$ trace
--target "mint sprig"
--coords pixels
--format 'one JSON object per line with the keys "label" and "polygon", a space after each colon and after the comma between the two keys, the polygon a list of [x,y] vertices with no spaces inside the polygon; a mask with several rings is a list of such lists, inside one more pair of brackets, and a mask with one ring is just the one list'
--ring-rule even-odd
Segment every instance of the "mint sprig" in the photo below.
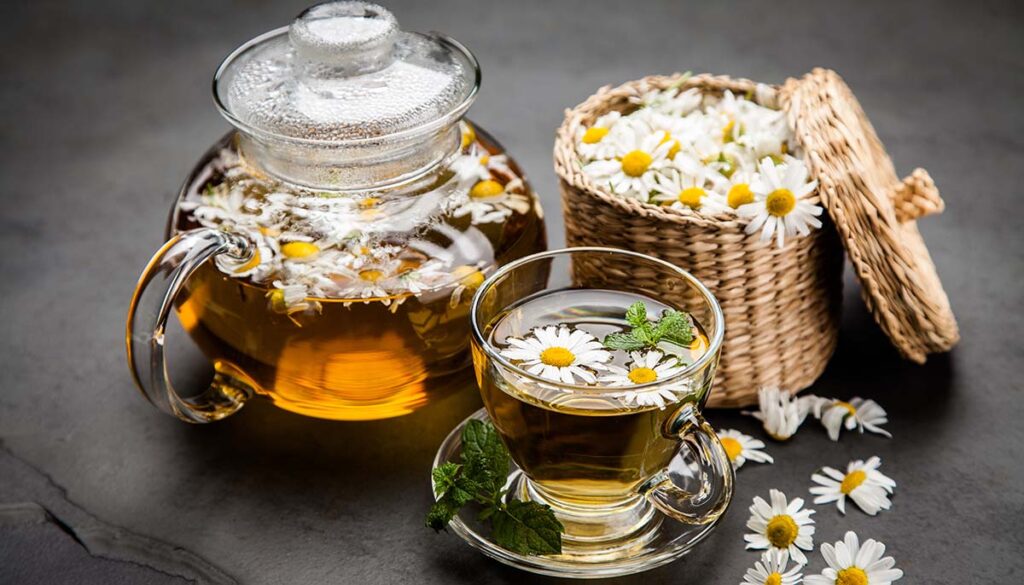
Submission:
{"label": "mint sprig", "polygon": [[508,550],[521,554],[556,554],[561,552],[561,538],[564,528],[554,515],[550,507],[534,502],[513,500],[506,502],[504,486],[508,472],[510,457],[492,424],[477,420],[470,420],[461,433],[462,446],[461,463],[446,462],[432,471],[437,499],[426,517],[426,525],[436,531],[442,531],[464,505],[474,502],[483,506],[478,519],[491,522],[491,537],[496,544]]}
{"label": "mint sprig", "polygon": [[692,320],[687,313],[671,309],[664,310],[658,320],[654,321],[649,320],[644,302],[637,301],[628,307],[624,316],[632,331],[611,333],[604,338],[603,344],[607,349],[617,350],[634,351],[646,348],[655,349],[659,343],[663,341],[686,347],[694,340]]}

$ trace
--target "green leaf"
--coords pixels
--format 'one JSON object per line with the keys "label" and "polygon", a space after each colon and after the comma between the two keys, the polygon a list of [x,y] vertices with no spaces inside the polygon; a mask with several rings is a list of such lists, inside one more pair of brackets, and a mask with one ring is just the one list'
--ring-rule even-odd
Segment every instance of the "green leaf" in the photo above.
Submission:
{"label": "green leaf", "polygon": [[495,543],[508,550],[524,555],[537,554],[556,554],[561,552],[561,535],[564,531],[564,527],[556,518],[550,507],[533,502],[510,501],[504,509],[496,512],[492,517],[492,538]]}
{"label": "green leaf", "polygon": [[493,425],[477,420],[470,420],[462,431],[462,459],[469,477],[480,484],[487,485],[492,491],[497,492],[503,487],[506,480],[509,468],[509,455]]}
{"label": "green leaf", "polygon": [[443,495],[455,486],[455,481],[461,467],[460,465],[451,462],[447,462],[432,470],[432,476],[435,486],[435,494],[439,495]]}
{"label": "green leaf", "polygon": [[446,495],[434,503],[427,515],[425,523],[427,527],[431,528],[438,532],[444,530],[452,519],[456,515],[463,505],[457,502],[452,498]]}
{"label": "green leaf", "polygon": [[643,302],[638,301],[628,306],[625,316],[626,321],[633,327],[635,328],[647,323],[647,318],[646,307]]}
{"label": "green leaf", "polygon": [[631,333],[616,332],[606,336],[603,341],[603,345],[608,349],[617,350],[632,351],[641,349],[645,346],[644,342],[638,339]]}
{"label": "green leaf", "polygon": [[655,329],[655,335],[658,340],[665,340],[680,345],[689,345],[693,339],[692,323],[689,316],[685,313],[671,309],[664,311],[661,318],[658,322]]}

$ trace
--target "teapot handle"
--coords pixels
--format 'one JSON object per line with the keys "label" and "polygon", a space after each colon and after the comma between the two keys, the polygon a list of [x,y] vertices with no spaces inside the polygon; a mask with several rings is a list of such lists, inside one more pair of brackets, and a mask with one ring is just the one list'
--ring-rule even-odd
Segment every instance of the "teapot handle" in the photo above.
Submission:
{"label": "teapot handle", "polygon": [[243,236],[209,228],[199,228],[177,234],[164,244],[149,262],[139,279],[127,314],[126,343],[128,363],[136,384],[146,398],[161,410],[189,423],[205,423],[218,420],[236,412],[251,395],[251,390],[230,378],[218,373],[208,389],[198,396],[183,398],[174,390],[168,375],[164,346],[166,324],[177,296],[185,283],[195,270],[212,257],[226,253],[232,261],[244,262],[252,258],[255,247]]}
{"label": "teapot handle", "polygon": [[705,421],[693,403],[687,403],[669,420],[665,435],[679,439],[685,449],[689,449],[692,461],[678,453],[667,468],[645,483],[640,490],[656,508],[668,516],[686,524],[704,525],[716,521],[726,509],[733,495],[734,469],[722,444],[710,424]]}

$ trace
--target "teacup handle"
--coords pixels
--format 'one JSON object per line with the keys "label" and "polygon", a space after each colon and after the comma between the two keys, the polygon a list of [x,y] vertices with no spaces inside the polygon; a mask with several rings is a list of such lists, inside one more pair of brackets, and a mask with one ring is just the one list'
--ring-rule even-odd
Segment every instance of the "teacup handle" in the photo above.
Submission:
{"label": "teacup handle", "polygon": [[668,423],[667,434],[678,438],[693,456],[694,463],[688,464],[681,452],[675,456],[667,468],[647,482],[640,490],[656,508],[668,516],[685,523],[699,525],[713,522],[724,512],[733,495],[734,471],[725,449],[713,429],[703,418],[694,404],[684,404]]}
{"label": "teacup handle", "polygon": [[218,420],[236,412],[250,396],[251,391],[228,376],[217,374],[208,389],[198,396],[183,399],[174,389],[168,375],[164,346],[166,324],[177,296],[192,273],[209,259],[220,254],[227,254],[235,261],[244,262],[252,257],[254,247],[242,236],[210,228],[198,228],[175,235],[160,248],[147,265],[139,279],[127,314],[126,341],[128,363],[137,386],[148,400],[163,411],[189,423],[204,423]]}

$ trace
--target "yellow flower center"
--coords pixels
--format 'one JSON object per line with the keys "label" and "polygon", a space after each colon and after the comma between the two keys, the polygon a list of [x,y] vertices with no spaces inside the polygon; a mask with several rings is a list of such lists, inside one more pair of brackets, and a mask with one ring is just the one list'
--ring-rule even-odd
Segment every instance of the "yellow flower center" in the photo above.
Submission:
{"label": "yellow flower center", "polygon": [[594,144],[600,142],[609,132],[609,128],[597,127],[590,127],[584,134],[581,141],[586,144]]}
{"label": "yellow flower center", "polygon": [[369,209],[374,207],[380,203],[380,199],[376,197],[368,197],[359,201],[359,206],[364,209]]}
{"label": "yellow flower center", "polygon": [[664,143],[671,141],[672,143],[668,152],[666,156],[670,159],[674,159],[681,149],[681,145],[679,141],[672,138],[670,134],[666,132],[665,135],[659,144],[659,146]]}
{"label": "yellow flower center", "polygon": [[471,144],[476,141],[476,136],[475,131],[472,125],[466,123],[463,128],[463,131],[461,139],[461,147],[464,149],[468,147]]}
{"label": "yellow flower center", "polygon": [[837,574],[835,581],[835,585],[869,585],[868,577],[865,571],[858,567],[853,566],[840,570]]}
{"label": "yellow flower center", "polygon": [[631,369],[628,375],[629,380],[635,384],[643,384],[655,381],[657,378],[657,374],[653,369],[645,367]]}
{"label": "yellow flower center", "polygon": [[846,409],[850,415],[856,415],[856,409],[853,405],[848,402],[842,401],[835,401],[832,405],[842,407]]}
{"label": "yellow flower center", "polygon": [[781,145],[780,152],[784,155],[788,153],[789,151],[788,143],[784,141],[783,141]]}
{"label": "yellow flower center", "polygon": [[375,283],[383,277],[383,272],[379,270],[373,269],[367,269],[359,272],[359,277],[363,280],[368,282]]}
{"label": "yellow flower center", "polygon": [[474,185],[470,192],[470,196],[477,199],[493,197],[499,195],[504,192],[504,188],[499,182],[488,179],[479,182]]}
{"label": "yellow flower center", "polygon": [[747,183],[738,183],[729,188],[727,195],[727,204],[734,209],[736,209],[742,205],[748,204],[754,202],[754,194]]}
{"label": "yellow flower center", "polygon": [[572,352],[563,347],[554,346],[546,349],[541,352],[540,357],[541,362],[547,365],[557,367],[567,367],[573,364],[576,358]]}
{"label": "yellow flower center", "polygon": [[724,127],[722,131],[722,139],[723,143],[728,143],[733,141],[733,131],[735,127],[735,120],[730,119],[728,123]]}
{"label": "yellow flower center", "polygon": [[479,162],[481,166],[486,166],[488,165],[490,160],[490,156],[488,155],[484,155],[479,158]]}
{"label": "yellow flower center", "polygon": [[452,275],[456,278],[460,285],[470,289],[476,289],[482,284],[485,278],[482,272],[470,266],[464,265],[458,267],[453,270]]}
{"label": "yellow flower center", "polygon": [[722,437],[720,440],[725,451],[730,461],[735,461],[742,452],[742,446],[737,439],[729,437]]}
{"label": "yellow flower center", "polygon": [[840,491],[844,494],[848,495],[858,487],[867,479],[867,473],[861,470],[856,470],[847,474],[846,474],[840,486]]}
{"label": "yellow flower center", "polygon": [[769,521],[766,530],[766,537],[774,547],[784,549],[789,547],[797,538],[799,531],[799,527],[790,515],[784,514],[775,516]]}
{"label": "yellow flower center", "polygon": [[772,572],[765,580],[763,585],[782,585],[782,578],[781,574],[777,572]]}
{"label": "yellow flower center", "polygon": [[281,253],[288,258],[298,259],[310,257],[318,253],[319,249],[315,244],[307,242],[289,242],[281,246]]}
{"label": "yellow flower center", "polygon": [[689,187],[682,190],[678,195],[678,201],[682,204],[696,210],[700,208],[702,199],[706,195],[706,191],[702,188],[698,187]]}
{"label": "yellow flower center", "polygon": [[796,198],[790,190],[784,188],[780,188],[771,192],[766,199],[766,206],[768,213],[776,217],[783,217],[789,214],[794,208],[796,204]]}
{"label": "yellow flower center", "polygon": [[622,169],[625,174],[632,177],[639,177],[645,173],[653,161],[652,156],[641,150],[633,150],[625,155],[621,160]]}
{"label": "yellow flower center", "polygon": [[235,269],[235,273],[240,273],[245,272],[254,268],[260,264],[261,258],[259,250],[255,250],[253,254],[251,259],[241,266]]}

